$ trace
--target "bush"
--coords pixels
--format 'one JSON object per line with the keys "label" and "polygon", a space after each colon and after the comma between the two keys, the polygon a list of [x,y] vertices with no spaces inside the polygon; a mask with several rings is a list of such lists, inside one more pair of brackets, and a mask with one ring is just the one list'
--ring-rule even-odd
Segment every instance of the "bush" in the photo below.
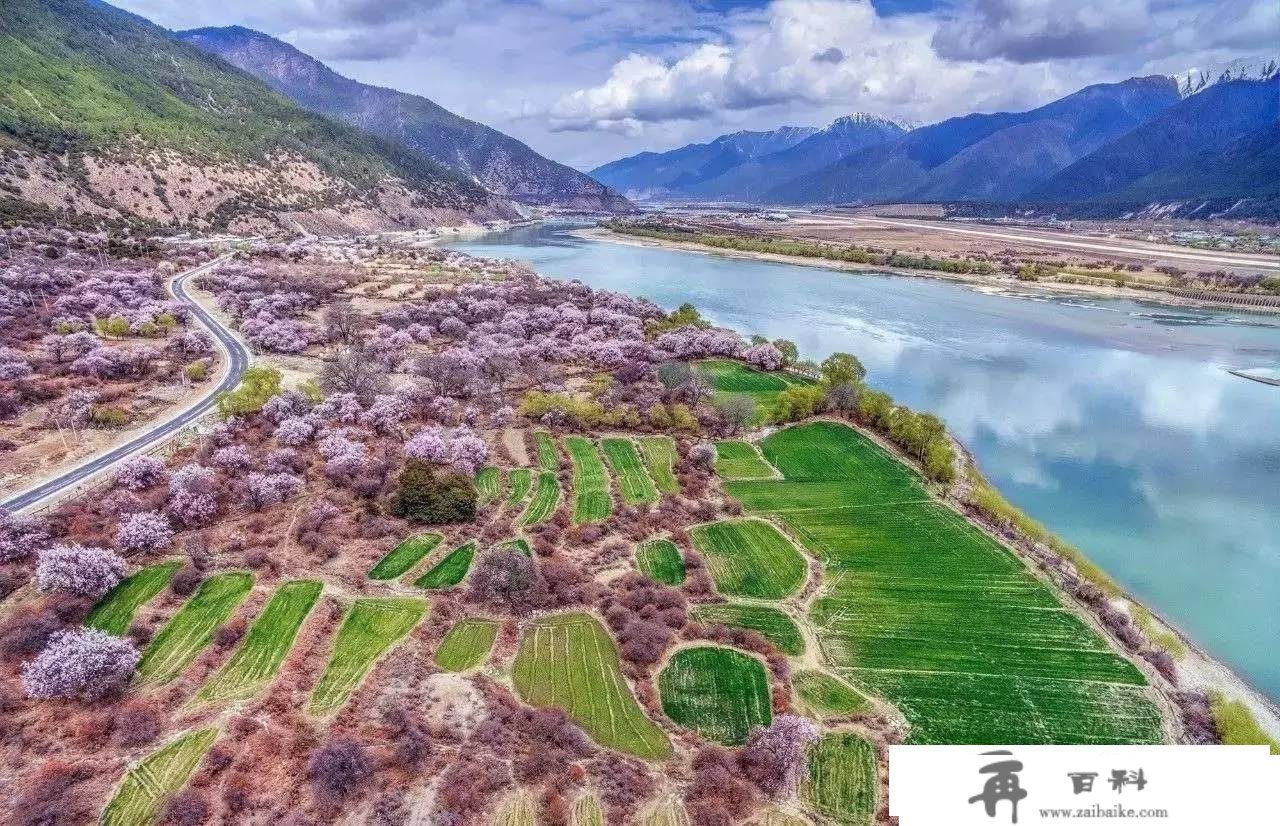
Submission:
{"label": "bush", "polygon": [[373,762],[364,746],[357,741],[349,739],[336,739],[314,751],[308,763],[307,775],[318,797],[325,803],[338,803],[355,794],[367,783],[373,772]]}
{"label": "bush", "polygon": [[797,421],[814,415],[823,409],[825,402],[825,389],[818,385],[805,386],[801,385],[794,385],[780,392],[777,397],[775,414],[777,419],[784,422]]}
{"label": "bush", "polygon": [[438,471],[424,461],[409,459],[399,477],[399,489],[392,503],[393,513],[397,516],[419,524],[452,524],[475,521],[477,494],[472,478],[452,471]]}
{"label": "bush", "polygon": [[263,366],[254,366],[246,370],[238,387],[234,390],[222,396],[218,403],[219,412],[225,418],[259,412],[267,401],[281,392],[282,373],[277,369]]}
{"label": "bush", "polygon": [[130,641],[101,631],[85,628],[57,633],[36,658],[25,666],[22,672],[21,682],[28,695],[34,699],[67,698],[93,699],[123,686],[132,674],[141,655]]}

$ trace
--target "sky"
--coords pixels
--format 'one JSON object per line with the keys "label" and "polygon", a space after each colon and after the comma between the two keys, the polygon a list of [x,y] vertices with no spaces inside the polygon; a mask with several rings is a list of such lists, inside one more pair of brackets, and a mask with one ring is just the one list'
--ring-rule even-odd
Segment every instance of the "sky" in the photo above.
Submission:
{"label": "sky", "polygon": [[175,3],[170,0],[113,0],[117,5],[172,29],[239,24],[279,37],[356,80],[421,94],[453,111],[513,135],[547,156],[584,170],[641,151],[660,151],[742,129],[771,129],[783,125],[820,126],[859,110],[919,125],[970,112],[1030,109],[1090,84],[1150,74],[1172,74],[1280,52],[1279,0],[625,0],[222,0],[218,3]]}

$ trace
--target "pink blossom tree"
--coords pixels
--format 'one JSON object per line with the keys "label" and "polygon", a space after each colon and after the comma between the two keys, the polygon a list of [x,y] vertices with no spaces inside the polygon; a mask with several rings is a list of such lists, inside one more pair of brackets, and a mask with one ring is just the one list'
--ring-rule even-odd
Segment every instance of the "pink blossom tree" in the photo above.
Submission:
{"label": "pink blossom tree", "polygon": [[0,561],[11,561],[25,558],[37,552],[50,541],[44,521],[38,517],[17,515],[0,509]]}
{"label": "pink blossom tree", "polygon": [[167,547],[172,542],[174,531],[169,521],[163,514],[153,511],[130,514],[119,521],[116,536],[116,546],[127,553],[156,551]]}
{"label": "pink blossom tree", "polygon": [[418,459],[435,464],[441,464],[446,461],[448,454],[443,428],[437,427],[429,427],[419,431],[405,443],[404,452],[407,457]]}
{"label": "pink blossom tree", "polygon": [[488,447],[486,442],[472,431],[459,427],[451,436],[448,446],[448,460],[450,465],[456,472],[468,476],[472,475],[486,462],[488,455]]}
{"label": "pink blossom tree", "polygon": [[246,494],[249,506],[257,510],[282,502],[295,496],[301,491],[303,485],[301,478],[289,473],[250,473],[247,479]]}
{"label": "pink blossom tree", "polygon": [[744,773],[761,789],[776,799],[788,796],[796,789],[800,779],[806,775],[808,748],[819,739],[819,732],[811,722],[797,715],[783,714],[776,717],[768,728],[757,727],[752,730],[740,754],[739,763]]}
{"label": "pink blossom tree", "polygon": [[296,416],[291,416],[281,420],[274,431],[275,438],[278,443],[287,447],[299,447],[311,439],[315,431],[315,426],[308,419]]}
{"label": "pink blossom tree", "polygon": [[120,581],[126,570],[125,560],[114,552],[102,548],[77,544],[57,544],[40,552],[36,570],[36,582],[41,591],[58,591],[96,599],[104,595]]}
{"label": "pink blossom tree", "polygon": [[132,674],[141,656],[130,640],[93,629],[82,628],[56,633],[36,658],[23,667],[21,682],[28,696],[35,699],[72,698],[91,700],[123,686]]}
{"label": "pink blossom tree", "polygon": [[247,447],[243,445],[231,445],[219,449],[212,454],[212,460],[215,465],[229,471],[243,471],[250,467],[253,461],[252,455]]}
{"label": "pink blossom tree", "polygon": [[116,484],[133,491],[142,491],[163,483],[167,477],[167,469],[164,461],[156,457],[144,455],[138,455],[128,459],[121,464],[116,475]]}
{"label": "pink blossom tree", "polygon": [[768,371],[776,371],[782,367],[784,360],[782,352],[772,343],[765,342],[749,347],[742,351],[740,357],[748,363]]}

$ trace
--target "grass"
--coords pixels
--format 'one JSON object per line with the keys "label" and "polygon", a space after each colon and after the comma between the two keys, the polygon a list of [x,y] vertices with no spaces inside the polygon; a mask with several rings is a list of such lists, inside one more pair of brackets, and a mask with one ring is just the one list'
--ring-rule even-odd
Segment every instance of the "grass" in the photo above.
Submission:
{"label": "grass", "polygon": [[720,477],[727,480],[771,479],[776,477],[776,471],[765,462],[754,446],[747,442],[736,440],[720,440],[715,443],[716,449],[715,471]]}
{"label": "grass", "polygon": [[422,620],[429,608],[426,600],[414,598],[362,598],[354,601],[337,633],[330,658],[312,694],[308,708],[313,715],[324,715],[338,710],[343,706],[377,660],[394,646]]}
{"label": "grass", "polygon": [[515,689],[524,701],[536,707],[555,707],[565,711],[599,744],[633,756],[652,759],[669,757],[673,751],[667,737],[645,714],[634,698],[622,673],[614,642],[600,623],[589,614],[567,613],[541,617],[525,629],[513,666],[512,679]]}
{"label": "grass", "polygon": [[618,481],[621,494],[625,504],[651,504],[657,502],[661,496],[650,477],[633,442],[628,438],[603,438],[601,442],[601,447]]}
{"label": "grass", "polygon": [[842,680],[819,670],[807,669],[794,672],[792,676],[792,685],[798,701],[813,715],[822,719],[845,716],[862,712],[870,709],[871,705],[866,697]]}
{"label": "grass", "polygon": [[658,490],[664,494],[679,494],[680,487],[674,472],[677,456],[675,440],[668,436],[639,436],[637,440],[644,463]]}
{"label": "grass", "polygon": [[872,822],[876,807],[876,763],[874,749],[870,743],[855,734],[843,732],[832,732],[824,735],[810,750],[808,756],[808,777],[801,783],[800,797],[817,811],[837,823],[852,826],[864,826]]}
{"label": "grass", "polygon": [[1215,691],[1210,694],[1211,710],[1219,731],[1222,745],[1262,745],[1269,746],[1271,755],[1280,755],[1280,744],[1270,738],[1258,723],[1249,707],[1244,702],[1227,700],[1220,692]]}
{"label": "grass", "polygon": [[602,521],[608,517],[612,510],[609,475],[594,444],[582,436],[567,436],[563,443],[571,458],[573,467],[572,481],[574,493],[573,523],[578,524]]}
{"label": "grass", "polygon": [[369,571],[368,578],[378,581],[393,580],[408,572],[424,558],[444,539],[443,535],[436,533],[426,533],[411,537],[403,541],[379,560],[377,564]]}
{"label": "grass", "polygon": [[560,464],[559,455],[553,437],[545,431],[535,431],[534,436],[538,467],[546,471],[555,472],[559,470]]}
{"label": "grass", "polygon": [[493,620],[476,618],[458,621],[444,637],[435,655],[435,663],[446,672],[463,672],[468,671],[484,662],[488,657],[499,630],[499,624]]}
{"label": "grass", "polygon": [[595,793],[587,793],[580,796],[575,800],[570,822],[571,826],[607,826],[599,799]]}
{"label": "grass", "polygon": [[230,659],[202,688],[196,697],[196,701],[214,703],[246,699],[256,695],[274,680],[295,640],[297,634],[319,597],[323,587],[320,581],[296,580],[281,585],[248,631],[244,639]]}
{"label": "grass", "polygon": [[777,395],[789,387],[797,385],[811,385],[815,382],[807,377],[787,372],[764,372],[739,361],[724,359],[711,359],[698,362],[698,366],[710,380],[714,391],[714,401],[721,402],[732,396],[747,396],[757,404],[756,424],[760,424],[775,418]]}
{"label": "grass", "polygon": [[176,739],[149,755],[126,773],[116,793],[103,811],[100,822],[104,826],[148,826],[156,820],[168,798],[180,790],[218,737],[218,729],[214,726],[190,732]]}
{"label": "grass", "polygon": [[540,524],[550,518],[559,503],[560,495],[560,486],[555,472],[548,471],[541,471],[538,476],[538,483],[532,499],[519,519],[518,524],[523,525],[533,525]]}
{"label": "grass", "polygon": [[640,544],[635,551],[637,569],[658,583],[677,586],[683,583],[686,577],[685,564],[679,549],[674,543],[666,539],[653,539]]}
{"label": "grass", "polygon": [[507,794],[499,806],[492,822],[493,826],[535,826],[536,822],[535,805],[533,799],[527,791],[520,789],[516,789]]}
{"label": "grass", "polygon": [[708,567],[717,588],[722,594],[767,599],[781,599],[797,591],[806,579],[807,563],[791,542],[773,525],[760,519],[747,518],[722,521],[696,527],[690,533],[694,546],[706,558]]}
{"label": "grass", "polygon": [[691,822],[686,810],[680,800],[674,796],[668,796],[653,804],[640,816],[639,821],[640,826],[690,826]]}
{"label": "grass", "polygon": [[139,684],[150,685],[164,684],[177,677],[211,641],[214,633],[230,616],[249,594],[254,582],[253,574],[244,572],[230,572],[213,575],[205,579],[195,593],[170,620],[145,649],[136,671],[136,679]]}
{"label": "grass", "polygon": [[753,727],[771,725],[772,709],[768,677],[760,661],[741,652],[718,646],[699,646],[678,650],[658,675],[657,682],[664,714],[678,724],[696,732],[705,738],[726,745],[742,744]]}
{"label": "grass", "polygon": [[456,547],[414,582],[414,586],[427,589],[440,589],[454,586],[460,583],[468,572],[476,551],[476,542],[470,541]]}
{"label": "grass", "polygon": [[1010,743],[1160,743],[1160,715],[1144,695],[1145,679],[1132,663],[1118,655],[1011,552],[956,513],[929,498],[920,477],[855,430],[835,422],[817,422],[780,430],[760,443],[765,457],[784,474],[785,480],[727,483],[727,490],[752,511],[769,513],[785,521],[800,543],[823,563],[824,590],[812,604],[809,616],[825,661],[839,674],[896,704],[912,726],[908,742],[970,744]]}
{"label": "grass", "polygon": [[523,503],[529,492],[532,485],[533,471],[529,468],[514,468],[508,472],[508,482],[510,489],[506,504],[509,508],[514,508]]}
{"label": "grass", "polygon": [[477,501],[478,505],[484,505],[499,498],[501,491],[501,479],[500,470],[496,467],[485,467],[477,471],[474,482],[477,490]]}
{"label": "grass", "polygon": [[693,612],[694,618],[702,622],[741,628],[757,631],[781,651],[791,656],[802,656],[805,651],[804,637],[794,621],[783,611],[769,606],[749,604],[726,603],[697,606]]}
{"label": "grass", "polygon": [[85,620],[86,626],[117,635],[124,635],[128,630],[138,609],[159,594],[169,582],[182,564],[178,559],[156,564],[143,568],[121,581],[99,600]]}

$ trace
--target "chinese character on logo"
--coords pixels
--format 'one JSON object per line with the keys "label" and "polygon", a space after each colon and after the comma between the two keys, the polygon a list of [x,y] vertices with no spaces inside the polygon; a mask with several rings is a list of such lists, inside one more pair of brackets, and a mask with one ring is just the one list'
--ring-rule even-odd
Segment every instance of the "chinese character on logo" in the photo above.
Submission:
{"label": "chinese character on logo", "polygon": [[1126,785],[1133,785],[1139,792],[1143,789],[1147,783],[1142,768],[1135,772],[1129,771],[1123,770],[1112,770],[1109,782],[1113,790],[1121,793]]}
{"label": "chinese character on logo", "polygon": [[[1017,803],[1027,797],[1028,792],[1020,787],[1019,779],[1016,773],[1022,770],[1023,764],[1016,760],[1006,760],[989,764],[978,770],[982,774],[993,774],[987,779],[982,793],[969,798],[969,804],[982,800],[988,817],[996,817],[996,804],[1003,799],[1012,802],[1012,823],[1017,824]],[[1009,751],[1000,750],[982,753],[986,755],[1012,755]]]}
{"label": "chinese character on logo", "polygon": [[1098,774],[1097,772],[1071,772],[1067,774],[1072,779],[1073,791],[1074,795],[1092,791],[1094,781]]}

